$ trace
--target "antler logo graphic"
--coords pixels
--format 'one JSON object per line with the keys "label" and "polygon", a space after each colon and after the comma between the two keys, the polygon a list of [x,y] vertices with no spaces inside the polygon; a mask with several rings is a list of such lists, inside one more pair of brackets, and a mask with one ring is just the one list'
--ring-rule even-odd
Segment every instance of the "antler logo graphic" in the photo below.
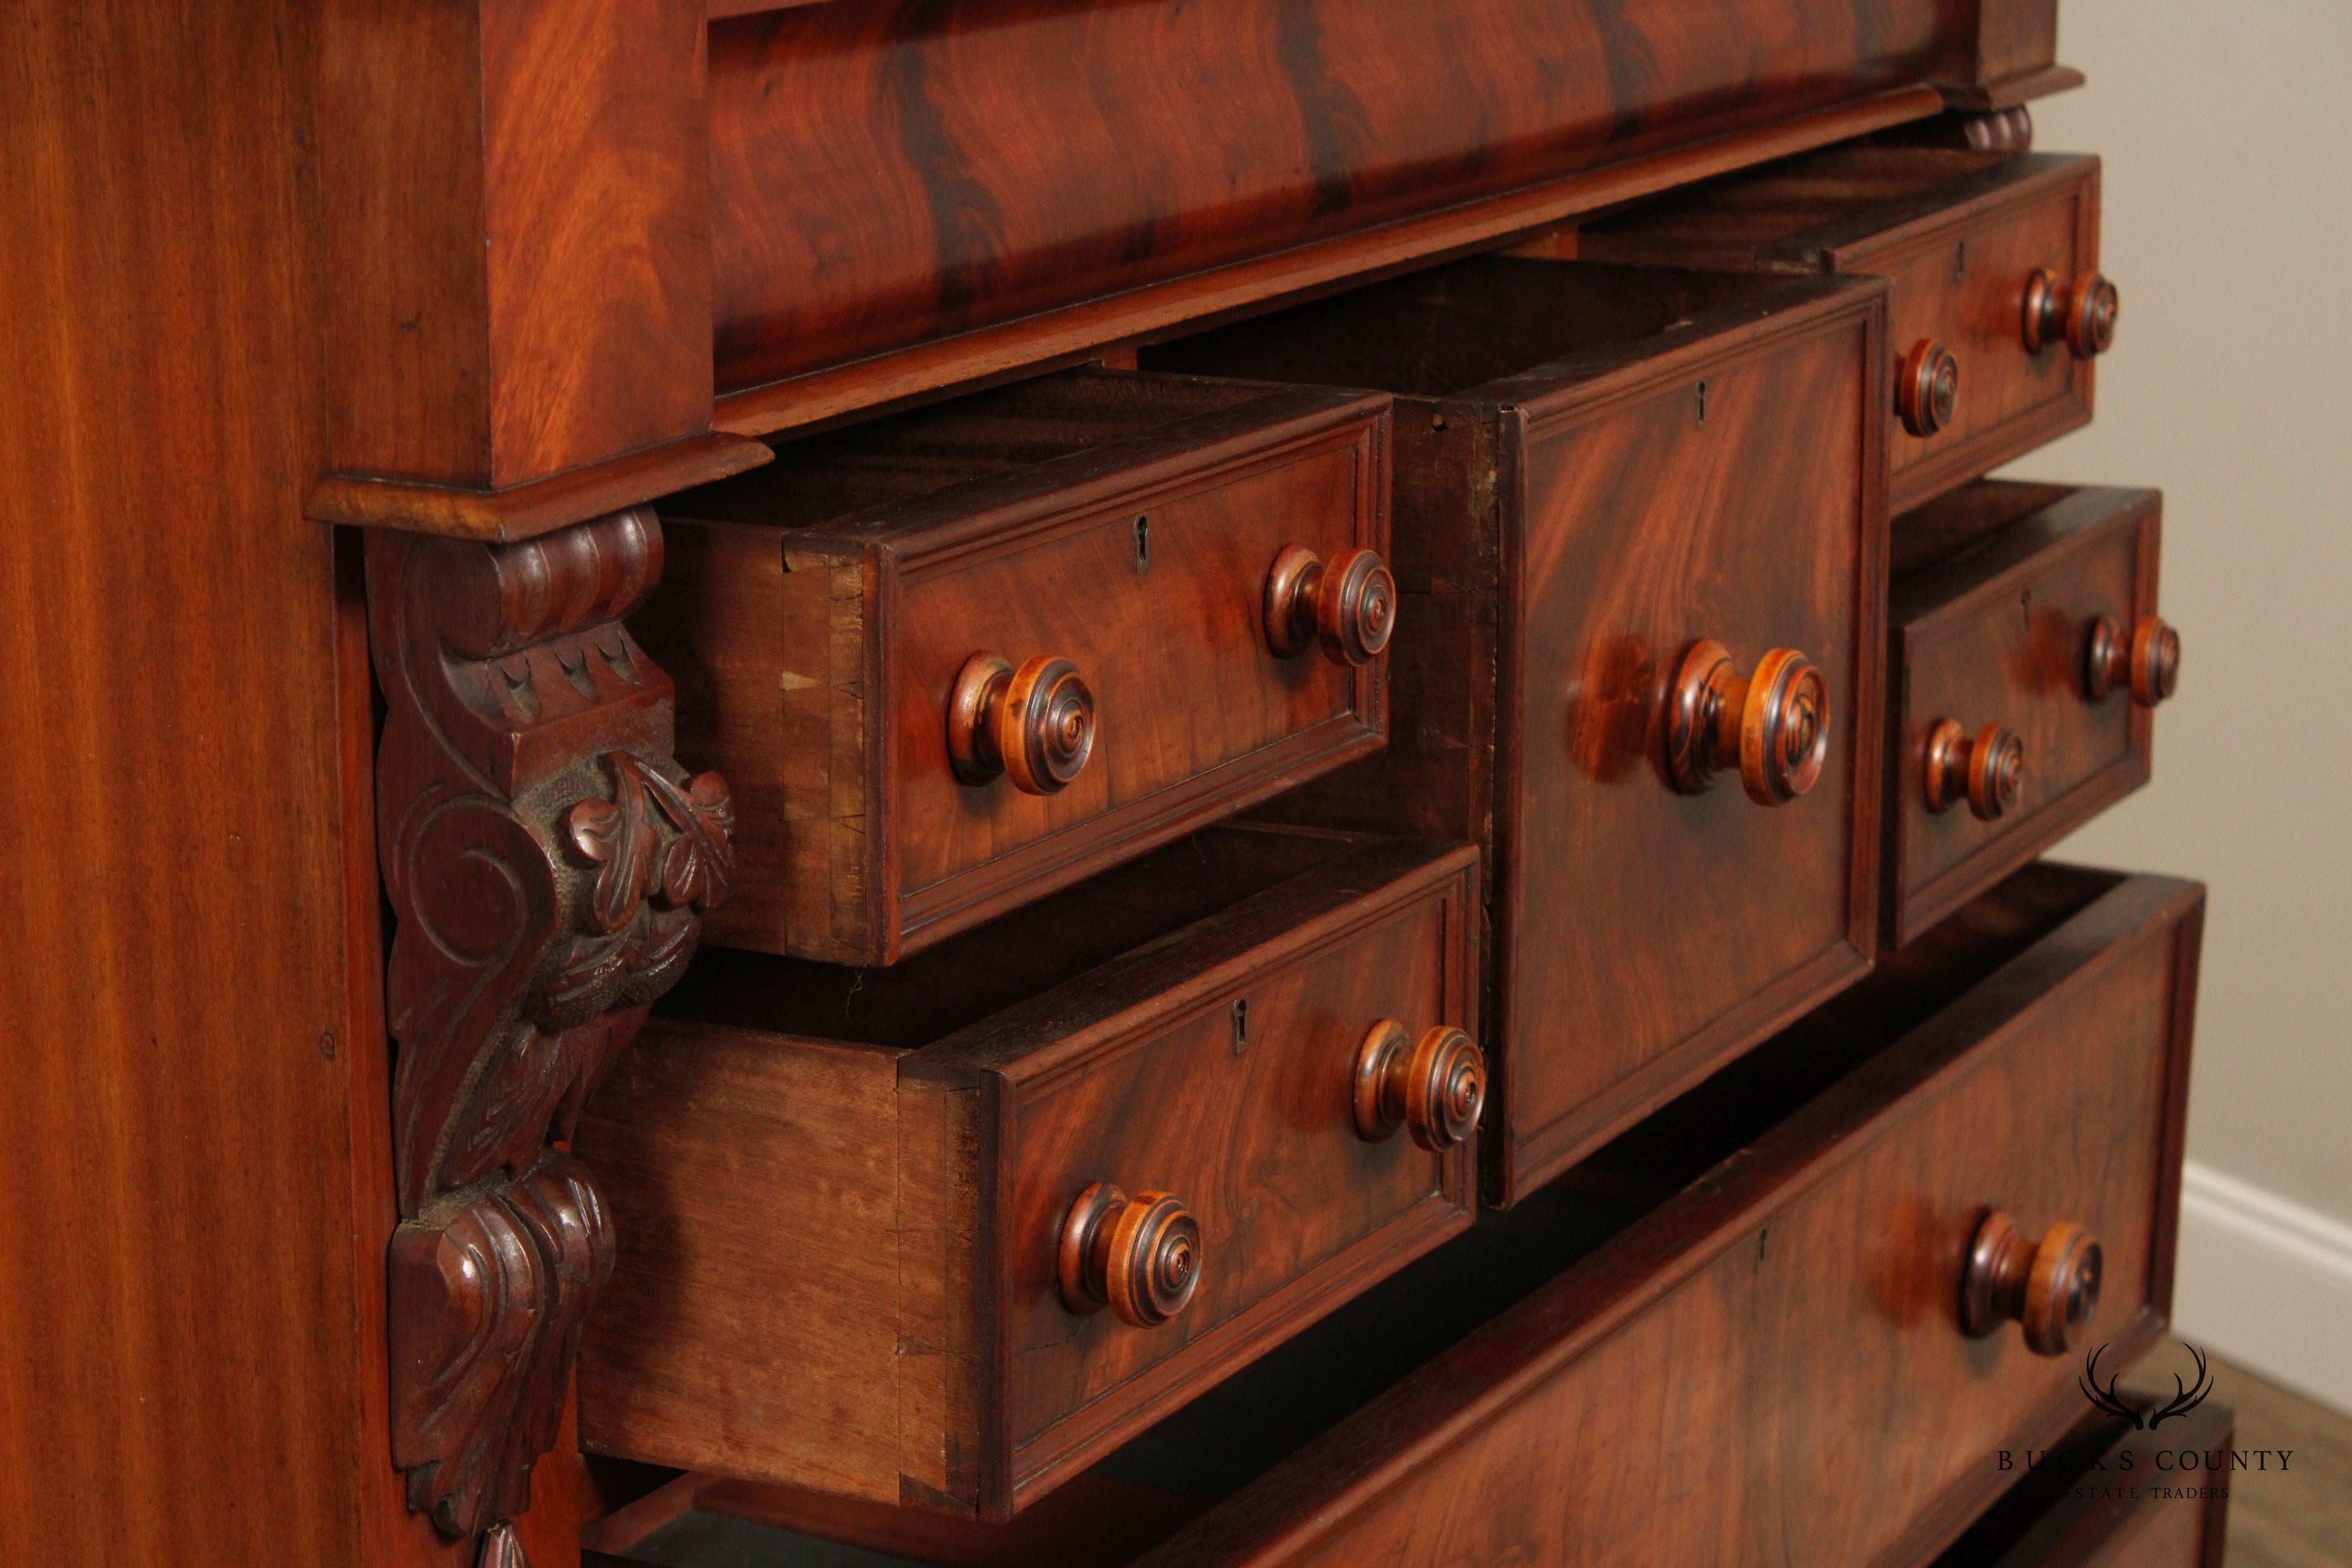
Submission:
{"label": "antler logo graphic", "polygon": [[2212,1381],[2206,1354],[2193,1345],[2185,1345],[2196,1366],[2196,1378],[2187,1386],[2175,1375],[2176,1394],[2169,1401],[2142,1408],[2126,1400],[2116,1388],[2120,1374],[2111,1374],[2104,1385],[2099,1382],[2097,1369],[2100,1358],[2109,1347],[2105,1344],[2089,1352],[2079,1384],[2084,1394],[2095,1407],[2130,1422],[2134,1429],[2153,1431],[2166,1420],[2189,1414],[2212,1393]]}

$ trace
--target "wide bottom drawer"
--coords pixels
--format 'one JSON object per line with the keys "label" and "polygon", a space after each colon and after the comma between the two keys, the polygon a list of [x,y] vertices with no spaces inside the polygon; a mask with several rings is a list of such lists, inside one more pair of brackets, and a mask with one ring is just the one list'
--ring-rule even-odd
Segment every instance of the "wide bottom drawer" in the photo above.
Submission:
{"label": "wide bottom drawer", "polygon": [[701,1487],[698,1508],[627,1547],[642,1563],[837,1564],[843,1544],[915,1563],[1227,1568],[1278,1564],[1871,1564],[1927,1562],[2003,1491],[1999,1450],[2049,1447],[2084,1415],[2075,1374],[2091,1349],[2113,1368],[2155,1342],[2168,1307],[2202,889],[2174,880],[2037,865],[1974,902],[1851,991],[1508,1213],[1496,1215],[1127,1447],[1009,1528],[935,1521],[721,1482]]}

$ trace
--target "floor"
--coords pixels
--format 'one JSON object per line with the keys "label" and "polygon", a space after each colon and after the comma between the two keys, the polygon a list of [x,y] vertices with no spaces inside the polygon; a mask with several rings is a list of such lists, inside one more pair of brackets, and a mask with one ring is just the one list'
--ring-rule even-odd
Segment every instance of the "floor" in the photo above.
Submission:
{"label": "floor", "polygon": [[2230,1504],[2226,1568],[2352,1568],[2352,1418],[2305,1400],[2216,1358],[2214,1400],[2236,1410],[2239,1449],[2291,1449],[2286,1474],[2242,1474],[2234,1478]]}

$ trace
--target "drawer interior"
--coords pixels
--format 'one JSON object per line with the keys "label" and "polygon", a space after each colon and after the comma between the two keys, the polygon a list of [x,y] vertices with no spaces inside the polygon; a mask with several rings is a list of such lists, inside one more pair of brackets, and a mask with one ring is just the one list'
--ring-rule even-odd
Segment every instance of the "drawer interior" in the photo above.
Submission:
{"label": "drawer interior", "polygon": [[1715,258],[1746,253],[1802,263],[1811,248],[1848,237],[1859,227],[1889,227],[1973,194],[1953,187],[2019,163],[2013,153],[1864,142],[1825,150],[1703,184],[1584,227],[1580,241],[1597,254],[1660,257],[1685,249]]}
{"label": "drawer interior", "polygon": [[1891,526],[1890,576],[1895,582],[1951,560],[2001,534],[2015,524],[2076,492],[2076,487],[2021,481],[1987,480],[1966,486],[1895,518]]}
{"label": "drawer interior", "polygon": [[1213,375],[1277,375],[1285,380],[1429,398],[1449,397],[1577,354],[1664,340],[1691,329],[1701,313],[1754,294],[1771,280],[1739,275],[1486,256],[1140,351],[1144,367]]}
{"label": "drawer interior", "polygon": [[1085,1568],[1125,1563],[1355,1413],[1453,1344],[1580,1263],[2118,884],[2116,874],[2047,863],[2028,867],[1887,961],[1868,979],[1705,1083],[1509,1211],[1484,1213],[1471,1231],[1420,1260],[1135,1439],[1040,1507],[1001,1527],[909,1518],[901,1511],[724,1482],[706,1487],[693,1510],[628,1547],[634,1561],[699,1568],[721,1563],[775,1568],[860,1568],[1052,1562]]}
{"label": "drawer interior", "polygon": [[1373,841],[1363,837],[1235,826],[1205,830],[884,968],[837,965],[733,950],[708,950],[659,1006],[661,1015],[838,1043],[904,1049],[920,1048],[1128,953],[1179,938],[1224,916],[1251,897],[1328,867]]}
{"label": "drawer interior", "polygon": [[919,410],[776,445],[776,461],[745,474],[681,493],[661,506],[666,516],[813,528],[864,509],[919,498],[966,482],[1076,456],[1172,430],[1187,420],[1236,409],[1276,394],[1266,385],[1184,376],[1087,368],[1026,381]]}

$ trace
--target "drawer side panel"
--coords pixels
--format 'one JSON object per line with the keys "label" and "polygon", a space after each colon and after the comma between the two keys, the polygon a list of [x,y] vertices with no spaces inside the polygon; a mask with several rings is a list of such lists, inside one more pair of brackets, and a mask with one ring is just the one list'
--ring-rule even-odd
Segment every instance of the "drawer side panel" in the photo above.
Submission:
{"label": "drawer side panel", "polygon": [[901,1292],[895,1057],[887,1052],[781,1042],[773,1036],[654,1023],[621,1058],[581,1122],[574,1147],[596,1175],[620,1239],[618,1266],[587,1323],[579,1366],[581,1441],[588,1451],[758,1479],[788,1479],[891,1503],[900,1500],[899,1400],[875,1393],[895,1385]]}

